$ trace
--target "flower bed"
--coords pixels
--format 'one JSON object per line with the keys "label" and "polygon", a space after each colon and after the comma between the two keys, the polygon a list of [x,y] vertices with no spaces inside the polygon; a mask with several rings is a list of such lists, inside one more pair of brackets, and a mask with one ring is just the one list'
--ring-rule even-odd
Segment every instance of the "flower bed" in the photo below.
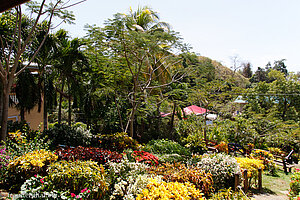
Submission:
{"label": "flower bed", "polygon": [[60,147],[56,150],[55,154],[57,155],[59,160],[65,160],[69,161],[69,160],[73,161],[80,160],[86,161],[91,160],[96,162],[99,164],[104,164],[110,161],[116,162],[120,162],[122,158],[122,154],[119,153],[114,151],[105,150],[100,148],[90,147],[83,147],[80,146],[76,147],[72,147],[74,148],[68,147]]}

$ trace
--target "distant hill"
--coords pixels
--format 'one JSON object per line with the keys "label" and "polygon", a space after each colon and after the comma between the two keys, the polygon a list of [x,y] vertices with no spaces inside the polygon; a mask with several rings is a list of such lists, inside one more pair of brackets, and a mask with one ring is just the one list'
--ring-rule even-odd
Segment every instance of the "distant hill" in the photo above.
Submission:
{"label": "distant hill", "polygon": [[223,80],[226,80],[233,79],[234,82],[237,86],[245,88],[250,82],[248,78],[246,78],[237,71],[235,72],[233,71],[229,68],[225,66],[224,66],[219,62],[203,56],[199,56],[199,60],[207,60],[207,59],[211,60],[212,65],[215,67],[215,74],[216,78]]}

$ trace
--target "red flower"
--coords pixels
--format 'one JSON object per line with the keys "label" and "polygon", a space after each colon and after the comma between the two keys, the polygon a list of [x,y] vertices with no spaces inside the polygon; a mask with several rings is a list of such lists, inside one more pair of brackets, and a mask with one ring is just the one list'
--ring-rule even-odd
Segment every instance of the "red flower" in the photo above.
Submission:
{"label": "red flower", "polygon": [[75,197],[76,195],[73,193],[71,193],[71,197]]}

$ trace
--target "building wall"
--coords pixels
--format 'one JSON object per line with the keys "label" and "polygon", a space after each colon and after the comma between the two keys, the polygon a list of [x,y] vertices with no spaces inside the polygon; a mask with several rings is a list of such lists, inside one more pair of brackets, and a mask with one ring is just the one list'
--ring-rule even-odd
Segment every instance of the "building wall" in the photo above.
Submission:
{"label": "building wall", "polygon": [[[31,113],[25,112],[25,119],[29,125],[31,129],[36,130],[40,129],[39,128],[39,127],[43,121],[43,105],[42,103],[41,112],[38,112],[38,106],[34,106],[36,107],[34,109],[29,112]],[[19,121],[21,120],[20,115],[20,111],[18,110],[14,107],[10,107],[8,111],[8,120],[12,120],[14,122],[18,120]],[[41,129],[43,129],[43,126],[41,126]]]}

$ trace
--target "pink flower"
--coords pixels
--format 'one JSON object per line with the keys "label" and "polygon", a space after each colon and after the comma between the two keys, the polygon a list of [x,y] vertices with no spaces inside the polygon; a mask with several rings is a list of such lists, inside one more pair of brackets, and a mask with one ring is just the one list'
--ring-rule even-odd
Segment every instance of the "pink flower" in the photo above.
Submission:
{"label": "pink flower", "polygon": [[71,193],[71,197],[75,197],[76,195],[73,193]]}
{"label": "pink flower", "polygon": [[44,181],[44,178],[40,179],[40,181],[43,185]]}
{"label": "pink flower", "polygon": [[79,198],[79,195],[77,195],[76,198]]}
{"label": "pink flower", "polygon": [[37,177],[37,174],[35,174],[34,177]]}
{"label": "pink flower", "polygon": [[85,188],[81,190],[81,193],[83,193],[88,189],[86,188]]}

